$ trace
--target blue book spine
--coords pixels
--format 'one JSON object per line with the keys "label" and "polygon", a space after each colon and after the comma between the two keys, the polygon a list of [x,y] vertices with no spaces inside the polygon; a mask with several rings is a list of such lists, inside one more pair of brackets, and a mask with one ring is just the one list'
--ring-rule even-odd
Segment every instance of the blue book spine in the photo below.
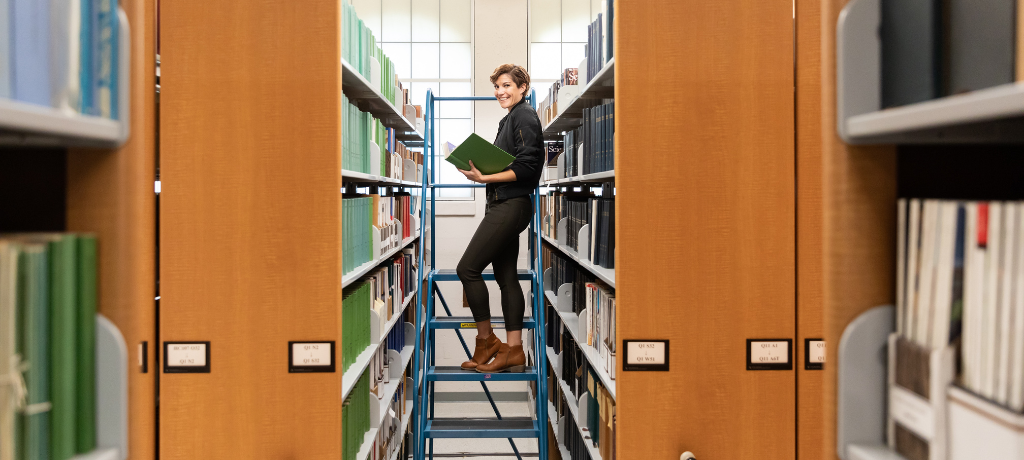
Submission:
{"label": "blue book spine", "polygon": [[81,0],[81,9],[80,48],[80,68],[79,75],[80,79],[79,83],[80,93],[80,112],[89,115],[96,115],[93,98],[93,62],[92,58],[94,37],[93,32],[93,0]]}
{"label": "blue book spine", "polygon": [[93,30],[94,36],[92,57],[93,73],[93,95],[96,115],[113,119],[117,119],[117,93],[116,89],[117,79],[117,0],[95,0],[93,7]]}
{"label": "blue book spine", "polygon": [[0,98],[9,98],[12,96],[11,85],[12,75],[11,46],[9,45],[12,35],[10,15],[11,11],[10,0],[0,0],[0,37],[3,37],[5,45],[0,46]]}
{"label": "blue book spine", "polygon": [[11,36],[13,60],[13,74],[11,89],[15,100],[49,106],[51,102],[49,84],[50,80],[49,47],[49,2],[36,0],[12,0],[11,15],[13,19],[11,23]]}

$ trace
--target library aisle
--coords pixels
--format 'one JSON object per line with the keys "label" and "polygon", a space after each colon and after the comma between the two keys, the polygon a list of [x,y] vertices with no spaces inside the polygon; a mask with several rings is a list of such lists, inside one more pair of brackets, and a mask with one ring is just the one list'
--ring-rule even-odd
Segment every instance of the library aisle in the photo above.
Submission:
{"label": "library aisle", "polygon": [[638,460],[655,459],[1024,460],[1024,0],[818,0],[709,2],[693,0],[283,0],[190,2],[161,0],[0,0],[0,154],[0,460],[414,460],[443,459]]}

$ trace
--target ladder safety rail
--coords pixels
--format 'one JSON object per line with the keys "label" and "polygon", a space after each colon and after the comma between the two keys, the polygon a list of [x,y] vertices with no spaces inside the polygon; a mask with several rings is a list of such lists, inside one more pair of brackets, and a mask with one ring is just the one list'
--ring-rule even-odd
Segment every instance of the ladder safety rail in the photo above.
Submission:
{"label": "ladder safety rail", "polygon": [[[436,103],[446,101],[495,101],[495,97],[438,97],[429,89],[426,96],[424,152],[427,167],[423,168],[420,190],[420,241],[417,266],[426,273],[425,280],[417,286],[415,318],[416,326],[413,367],[413,395],[415,399],[411,422],[415,436],[414,460],[433,459],[433,438],[507,438],[516,456],[523,459],[512,438],[537,438],[540,460],[547,460],[547,358],[544,352],[544,289],[541,263],[539,183],[532,196],[534,211],[530,224],[529,245],[530,264],[527,270],[520,269],[519,280],[530,280],[532,315],[524,321],[524,329],[531,329],[533,366],[520,374],[483,374],[446,366],[436,366],[436,331],[454,329],[468,360],[473,356],[466,341],[458,331],[468,323],[475,323],[472,318],[461,320],[453,315],[436,282],[459,280],[453,269],[441,270],[436,268],[436,205],[438,189],[483,188],[484,184],[439,184],[434,134],[436,126]],[[435,419],[434,384],[438,381],[479,381],[496,418],[450,419]],[[502,417],[486,383],[488,381],[535,381],[537,389],[535,418]],[[435,312],[435,296],[441,303],[447,317],[436,317]],[[536,93],[532,90],[527,99],[536,110]],[[502,328],[505,322],[494,320],[491,327]],[[428,264],[425,251],[428,244],[431,250]],[[428,203],[430,224],[426,226]],[[429,243],[425,231],[431,229]],[[493,279],[493,274],[485,274],[485,279]]]}

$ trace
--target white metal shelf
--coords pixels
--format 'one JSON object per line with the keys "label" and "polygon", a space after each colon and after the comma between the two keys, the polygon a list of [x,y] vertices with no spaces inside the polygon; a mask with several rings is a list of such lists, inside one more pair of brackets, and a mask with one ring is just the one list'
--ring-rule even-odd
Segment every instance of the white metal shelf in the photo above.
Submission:
{"label": "white metal shelf", "polygon": [[[847,119],[847,135],[854,140],[889,140],[897,142],[915,135],[920,131],[971,126],[981,142],[991,135],[994,139],[1024,141],[1024,120],[1017,120],[1014,124],[1010,119],[1024,117],[1024,82],[1002,85],[990,88],[913,104],[852,116]],[[1001,128],[997,126],[981,127],[976,125],[983,122],[997,122],[1001,120],[1008,125]]]}
{"label": "white metal shelf", "polygon": [[[584,421],[582,424],[579,416],[578,399],[575,400],[566,382],[563,381],[557,374],[555,379],[558,383],[564,396],[570,413],[576,423],[579,433],[583,437],[588,453],[593,460],[602,460],[599,450],[593,444],[591,434]],[[558,358],[551,347],[546,347],[548,356],[548,365]],[[550,418],[550,413],[554,413],[553,407],[549,407],[549,420]],[[553,366],[550,367],[554,370]]]}
{"label": "white metal shelf", "polygon": [[405,239],[400,246],[386,253],[382,256],[373,260],[367,262],[358,268],[347,274],[343,275],[342,280],[342,287],[343,289],[352,283],[376,268],[376,267],[402,250],[418,238],[418,234]]}
{"label": "white metal shelf", "polygon": [[118,8],[119,29],[118,52],[118,72],[117,79],[119,83],[117,90],[119,120],[81,114],[41,105],[4,98],[0,98],[0,143],[6,143],[36,145],[81,145],[101,147],[119,147],[128,139],[129,133],[130,108],[131,56],[130,43],[131,32],[126,14]]}
{"label": "white metal shelf", "polygon": [[614,181],[616,171],[612,170],[601,172],[559,179],[546,180],[541,183],[541,186],[577,185],[576,184],[600,182],[610,182]]}
{"label": "white metal shelf", "polygon": [[558,439],[559,428],[558,425],[558,421],[551,417],[551,414],[556,414],[555,406],[549,401],[547,401],[549,414],[548,419],[552,428],[556,434],[555,439],[558,449],[562,459],[572,459],[571,455],[562,440]]}
{"label": "white metal shelf", "polygon": [[[407,408],[404,414],[402,415],[400,429],[398,435],[403,438],[404,443],[404,437],[410,421],[411,417],[412,408],[412,404],[407,404]],[[397,449],[390,457],[389,460],[398,460],[398,456],[401,449]],[[406,391],[410,390],[408,387]]]}
{"label": "white metal shelf", "polygon": [[362,110],[370,113],[387,127],[396,129],[398,141],[423,141],[423,135],[416,130],[415,124],[407,119],[401,109],[397,108],[360,74],[346,60],[342,59],[342,89],[345,95]]}
{"label": "white metal shelf", "polygon": [[[382,340],[378,343],[372,343],[362,352],[357,357],[355,361],[350,368],[343,373],[342,380],[342,399],[347,398],[357,382],[359,378],[367,368],[374,355],[381,346],[386,346],[386,340]],[[416,295],[415,291],[406,297],[400,309],[389,319],[384,328],[383,337],[390,333],[395,324],[405,324],[401,319],[406,309]]]}
{"label": "white metal shelf", "polygon": [[[564,326],[582,351],[590,366],[599,377],[602,384],[607,390],[612,399],[616,400],[615,380],[611,379],[609,372],[605,371],[603,361],[600,356],[598,350],[582,342],[579,336],[579,326],[580,320],[578,316],[571,312],[560,311],[555,308]],[[553,306],[557,306],[557,299],[554,291],[546,290],[545,295],[548,300]]]}
{"label": "white metal shelf", "polygon": [[587,260],[580,258],[575,251],[568,247],[560,244],[555,240],[545,235],[542,235],[544,241],[545,241],[576,262],[585,269],[597,277],[611,288],[615,289],[615,273],[614,269],[605,268],[594,264]]}
{"label": "white metal shelf", "polygon": [[[358,459],[366,459],[369,453],[378,432],[382,427],[382,422],[399,385],[405,379],[398,377],[385,384],[382,398],[376,402],[380,405],[379,418],[375,421],[371,420],[371,427],[364,435],[364,439],[355,458]],[[414,345],[407,345],[402,350],[400,355],[402,360],[402,369],[406,368],[412,357]],[[371,393],[370,398],[376,398]],[[376,422],[376,427],[372,426]],[[411,390],[407,387],[406,391]]]}
{"label": "white metal shelf", "polygon": [[582,110],[594,105],[593,102],[614,97],[614,68],[615,60],[613,56],[581,91],[579,96],[567,103],[560,102],[558,106],[562,107],[559,114],[542,130],[546,139],[557,139],[562,132],[576,128],[582,124]]}
{"label": "white metal shelf", "polygon": [[120,460],[119,450],[115,448],[98,448],[90,452],[73,456],[70,460]]}
{"label": "white metal shelf", "polygon": [[376,184],[398,185],[416,187],[422,187],[420,182],[400,180],[382,176],[378,176],[360,172],[342,169],[342,177],[345,182]]}

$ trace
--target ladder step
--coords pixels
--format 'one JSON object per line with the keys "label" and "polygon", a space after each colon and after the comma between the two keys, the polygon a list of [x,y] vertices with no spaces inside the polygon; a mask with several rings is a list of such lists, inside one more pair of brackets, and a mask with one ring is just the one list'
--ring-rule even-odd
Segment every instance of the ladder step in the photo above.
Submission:
{"label": "ladder step", "polygon": [[428,420],[424,432],[426,438],[538,438],[541,432],[535,420],[527,417],[507,417],[503,420],[470,418],[450,418]]}
{"label": "ladder step", "polygon": [[[433,277],[434,281],[460,281],[455,269],[435,269],[433,272]],[[518,269],[518,280],[531,280],[533,275],[533,271],[529,269]],[[493,270],[491,269],[485,269],[482,274],[483,280],[495,280]]]}
{"label": "ladder step", "polygon": [[[476,329],[476,324],[474,318],[470,316],[443,316],[429,319],[427,327],[430,329]],[[505,329],[505,324],[504,319],[495,316],[491,321],[491,327],[494,329]],[[524,329],[534,329],[536,326],[536,321],[531,317],[525,317],[523,323]]]}
{"label": "ladder step", "polygon": [[457,366],[431,366],[428,370],[426,378],[429,381],[537,381],[538,377],[537,368],[533,366],[527,366],[525,371],[521,373],[504,372],[491,374],[478,372],[474,370],[464,370]]}

